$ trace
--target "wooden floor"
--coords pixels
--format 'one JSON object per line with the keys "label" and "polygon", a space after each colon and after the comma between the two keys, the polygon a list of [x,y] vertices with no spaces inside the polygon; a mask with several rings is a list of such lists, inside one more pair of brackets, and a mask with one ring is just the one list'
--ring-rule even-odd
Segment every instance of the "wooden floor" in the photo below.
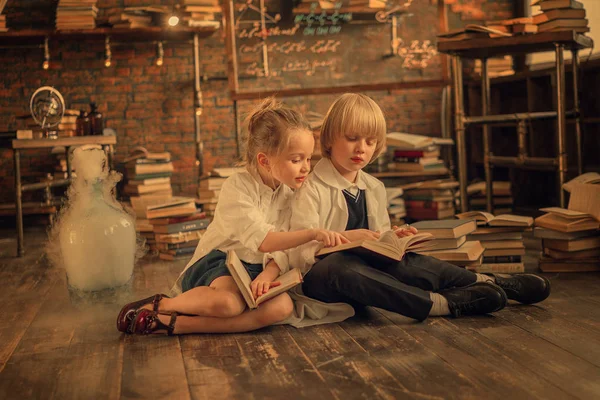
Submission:
{"label": "wooden floor", "polygon": [[[63,271],[50,267],[43,256],[44,232],[27,230],[27,256],[17,259],[13,231],[0,231],[0,399],[164,399],[395,399],[440,399],[455,398],[500,399],[600,399],[600,274],[547,274],[553,285],[551,297],[539,306],[512,305],[493,316],[457,319],[433,318],[421,324],[385,311],[370,309],[343,323],[302,329],[280,326],[246,334],[143,337],[120,334],[114,326],[120,303],[84,307],[71,305]],[[184,264],[146,260],[136,268],[132,299],[168,289]]]}

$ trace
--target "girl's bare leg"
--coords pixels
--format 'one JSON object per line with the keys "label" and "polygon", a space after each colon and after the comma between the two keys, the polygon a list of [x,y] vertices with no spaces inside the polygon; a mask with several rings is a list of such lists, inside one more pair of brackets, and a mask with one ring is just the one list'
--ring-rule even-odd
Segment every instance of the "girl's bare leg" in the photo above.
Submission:
{"label": "girl's bare leg", "polygon": [[[158,311],[164,313],[177,312],[181,314],[194,315],[206,317],[212,317],[227,318],[239,315],[245,310],[246,304],[236,284],[231,276],[221,276],[213,281],[210,286],[205,286],[197,287],[185,292],[178,296],[173,298],[164,298],[160,301]],[[152,309],[152,304],[147,304],[142,308]]]}
{"label": "girl's bare leg", "polygon": [[[173,333],[178,334],[203,333],[227,333],[246,332],[256,330],[285,320],[293,312],[293,302],[287,293],[283,293],[260,305],[257,309],[249,310],[233,317],[225,318],[202,316],[191,316],[181,315],[177,317]],[[163,314],[159,314],[158,317],[163,324],[168,325],[170,320],[170,315]],[[160,330],[154,333],[165,333]]]}

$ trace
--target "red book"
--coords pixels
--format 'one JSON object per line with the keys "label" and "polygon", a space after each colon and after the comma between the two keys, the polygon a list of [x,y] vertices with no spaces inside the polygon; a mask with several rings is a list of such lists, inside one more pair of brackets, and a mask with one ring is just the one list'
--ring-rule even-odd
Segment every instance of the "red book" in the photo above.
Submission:
{"label": "red book", "polygon": [[395,150],[394,153],[394,157],[418,158],[425,157],[437,157],[441,154],[439,150],[428,151],[418,150]]}
{"label": "red book", "polygon": [[431,209],[436,210],[442,210],[452,208],[452,201],[439,202],[437,201],[415,200],[405,200],[405,207],[408,208]]}

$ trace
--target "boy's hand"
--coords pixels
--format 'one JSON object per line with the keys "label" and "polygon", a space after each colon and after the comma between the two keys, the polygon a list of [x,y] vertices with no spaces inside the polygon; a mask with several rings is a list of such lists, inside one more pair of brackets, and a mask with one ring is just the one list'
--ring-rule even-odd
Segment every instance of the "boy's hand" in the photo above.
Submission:
{"label": "boy's hand", "polygon": [[347,240],[351,241],[366,240],[378,240],[380,236],[380,233],[366,229],[358,229],[354,230],[344,231],[343,234]]}
{"label": "boy's hand", "polygon": [[281,283],[278,281],[270,281],[266,280],[259,275],[255,280],[251,282],[250,288],[254,298],[255,299],[264,294],[268,292],[270,288],[280,286]]}
{"label": "boy's hand", "polygon": [[349,241],[342,234],[338,232],[321,229],[314,229],[314,236],[313,234],[314,239],[323,243],[325,247],[331,247],[339,245]]}
{"label": "boy's hand", "polygon": [[417,229],[409,225],[405,225],[401,227],[395,226],[391,229],[395,232],[398,237],[402,237],[411,236],[419,232],[418,231]]}

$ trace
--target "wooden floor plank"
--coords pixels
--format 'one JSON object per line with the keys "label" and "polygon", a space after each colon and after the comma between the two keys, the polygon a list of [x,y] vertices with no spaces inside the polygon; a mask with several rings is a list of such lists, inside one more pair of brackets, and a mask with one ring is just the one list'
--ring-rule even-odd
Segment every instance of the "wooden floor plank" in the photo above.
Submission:
{"label": "wooden floor plank", "polygon": [[[556,345],[534,335],[506,321],[500,319],[488,324],[482,323],[480,318],[473,317],[460,319],[460,326],[466,335],[474,337],[488,346],[519,364],[529,371],[525,376],[536,375],[556,385],[576,397],[583,399],[600,398],[600,368],[576,356]],[[455,322],[450,320],[451,325]]]}
{"label": "wooden floor plank", "polygon": [[333,324],[325,326],[317,326],[299,329],[289,327],[289,332],[307,357],[323,377],[337,399],[384,399],[402,396],[406,398],[418,398],[416,396],[409,394],[409,390],[401,384],[398,378],[388,371],[337,324]]}
{"label": "wooden floor plank", "polygon": [[[487,394],[487,389],[454,369],[451,363],[447,363],[395,324],[390,324],[388,319],[374,309],[367,308],[361,311],[362,319],[346,321],[339,324],[352,338],[385,368],[398,379],[408,392],[418,398],[431,398],[450,399],[457,398],[476,399],[486,397],[494,397]],[[406,324],[417,323],[406,318]]]}
{"label": "wooden floor plank", "polygon": [[[381,310],[385,316],[396,322],[404,330],[434,352],[448,363],[452,364],[454,368],[487,388],[489,392],[511,397],[547,399],[557,395],[567,398],[573,398],[568,394],[550,382],[530,374],[524,368],[484,341],[462,329],[460,319],[454,320],[452,324],[444,318],[431,318],[420,324],[406,324],[405,319],[393,313]],[[478,318],[486,325],[495,323],[495,317],[482,316]]]}
{"label": "wooden floor plank", "polygon": [[536,306],[508,307],[500,313],[498,313],[498,317],[510,322],[532,334],[542,338],[597,366],[600,366],[600,337],[596,332],[576,325],[544,308]]}

